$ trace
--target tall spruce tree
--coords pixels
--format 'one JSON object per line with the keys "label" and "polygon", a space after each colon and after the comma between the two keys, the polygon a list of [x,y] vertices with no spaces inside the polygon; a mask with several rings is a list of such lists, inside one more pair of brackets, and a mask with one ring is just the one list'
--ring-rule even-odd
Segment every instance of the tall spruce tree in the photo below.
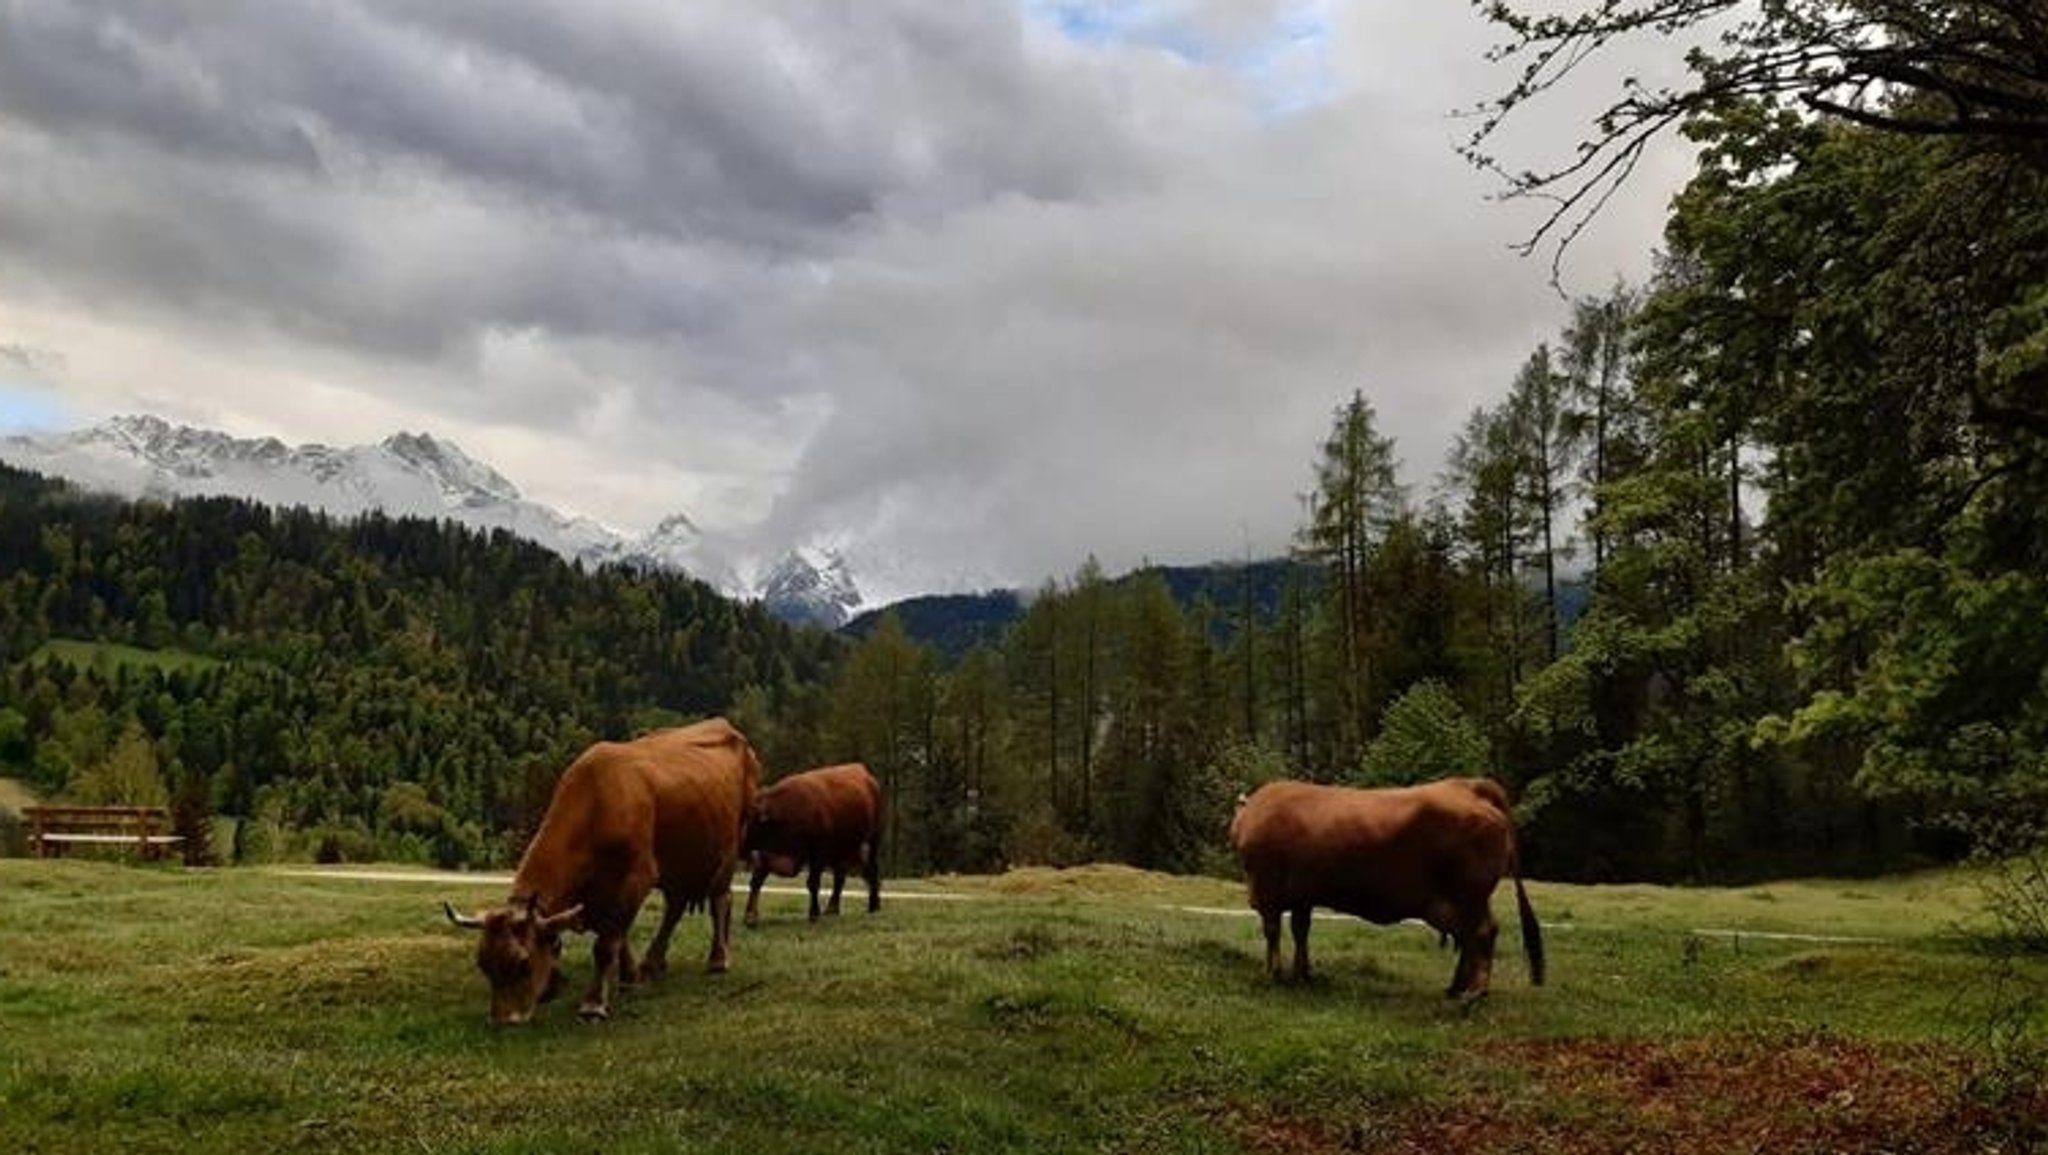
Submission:
{"label": "tall spruce tree", "polygon": [[1373,625],[1368,583],[1369,564],[1392,523],[1403,513],[1407,499],[1398,479],[1393,439],[1378,432],[1374,409],[1361,391],[1354,391],[1350,399],[1338,407],[1315,468],[1315,485],[1309,500],[1309,521],[1300,534],[1304,553],[1324,571],[1324,619],[1328,624],[1330,649],[1326,658],[1332,681],[1329,711],[1333,768],[1354,766],[1371,734],[1374,688],[1370,646]]}

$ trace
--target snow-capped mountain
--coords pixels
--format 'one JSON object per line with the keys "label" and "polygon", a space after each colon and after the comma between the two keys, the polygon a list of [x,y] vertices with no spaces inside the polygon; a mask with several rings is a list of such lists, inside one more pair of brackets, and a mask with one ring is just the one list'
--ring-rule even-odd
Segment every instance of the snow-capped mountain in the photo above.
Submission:
{"label": "snow-capped mountain", "polygon": [[319,445],[289,447],[274,438],[240,439],[218,432],[171,424],[153,416],[123,416],[74,433],[0,439],[0,461],[130,497],[237,496],[281,506],[301,505],[344,517],[379,509],[391,515],[449,518],[483,529],[502,528],[575,559],[604,560],[624,546],[623,535],[589,518],[567,516],[523,497],[512,483],[453,444],[425,434],[398,433],[377,444],[340,449]]}
{"label": "snow-capped mountain", "polygon": [[[83,430],[52,435],[0,437],[0,462],[129,497],[235,496],[281,506],[301,505],[344,518],[378,509],[395,516],[447,518],[481,529],[503,529],[586,564],[621,563],[689,573],[738,598],[761,598],[783,618],[837,629],[863,601],[843,562],[833,555],[810,557],[795,551],[771,568],[752,565],[737,544],[712,538],[681,512],[670,516],[641,537],[630,536],[587,517],[571,516],[524,497],[512,482],[448,441],[425,433],[398,433],[374,445],[337,449],[321,445],[287,446],[274,438],[241,439],[219,432],[171,424],[153,416],[123,416]],[[740,576],[759,569],[761,580],[748,582]]]}
{"label": "snow-capped mountain", "polygon": [[836,552],[792,550],[769,570],[758,586],[759,595],[769,610],[784,620],[835,629],[847,622],[861,605],[861,595],[843,557]]}

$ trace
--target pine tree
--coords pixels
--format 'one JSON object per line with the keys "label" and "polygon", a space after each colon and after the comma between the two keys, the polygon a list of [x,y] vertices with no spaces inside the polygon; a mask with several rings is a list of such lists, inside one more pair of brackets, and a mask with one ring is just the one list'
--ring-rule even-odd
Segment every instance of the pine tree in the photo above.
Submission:
{"label": "pine tree", "polygon": [[1405,507],[1405,493],[1398,481],[1393,439],[1377,432],[1374,409],[1359,390],[1351,398],[1337,409],[1315,470],[1316,485],[1309,502],[1309,523],[1300,531],[1305,554],[1322,568],[1326,577],[1325,611],[1335,651],[1328,656],[1334,681],[1331,720],[1334,727],[1333,760],[1339,765],[1353,765],[1370,734],[1373,681],[1368,642],[1372,627],[1366,568],[1389,527]]}

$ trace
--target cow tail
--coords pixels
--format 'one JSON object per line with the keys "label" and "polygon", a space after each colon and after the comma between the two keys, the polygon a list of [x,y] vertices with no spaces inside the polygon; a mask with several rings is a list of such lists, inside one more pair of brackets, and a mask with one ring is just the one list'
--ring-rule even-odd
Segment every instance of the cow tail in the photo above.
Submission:
{"label": "cow tail", "polygon": [[1542,986],[1545,980],[1545,954],[1540,925],[1526,892],[1519,866],[1519,838],[1517,833],[1511,848],[1510,869],[1513,876],[1519,915],[1521,936],[1529,968],[1532,985]]}

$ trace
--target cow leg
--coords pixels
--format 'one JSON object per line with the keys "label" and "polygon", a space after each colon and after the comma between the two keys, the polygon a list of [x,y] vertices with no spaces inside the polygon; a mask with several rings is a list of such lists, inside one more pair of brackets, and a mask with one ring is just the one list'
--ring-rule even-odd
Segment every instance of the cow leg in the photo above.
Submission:
{"label": "cow leg", "polygon": [[808,869],[807,884],[810,898],[809,919],[815,922],[820,916],[819,892],[822,878],[823,865],[819,862],[813,862]]}
{"label": "cow leg", "polygon": [[1489,911],[1484,913],[1483,919],[1473,937],[1475,960],[1467,987],[1467,994],[1474,997],[1486,994],[1490,984],[1491,969],[1495,954],[1498,934],[1498,924]]}
{"label": "cow leg", "polygon": [[1261,909],[1259,912],[1267,948],[1267,970],[1270,978],[1279,979],[1282,973],[1280,946],[1281,924],[1282,913],[1277,909]]}
{"label": "cow leg", "polygon": [[744,916],[745,924],[751,927],[758,925],[759,919],[758,905],[762,888],[770,873],[764,865],[752,871],[749,886],[749,896]]}
{"label": "cow leg", "polygon": [[868,912],[873,913],[879,910],[881,905],[881,883],[878,848],[871,843],[866,849],[863,871],[868,891]]}
{"label": "cow leg", "polygon": [[1295,950],[1293,973],[1297,982],[1307,982],[1310,977],[1310,960],[1308,944],[1312,913],[1312,906],[1299,906],[1291,912],[1290,918]]}
{"label": "cow leg", "polygon": [[845,864],[841,862],[833,865],[833,884],[831,896],[826,913],[835,916],[840,913],[842,896],[846,875]]}
{"label": "cow leg", "polygon": [[609,1001],[624,943],[623,933],[607,931],[598,933],[593,949],[593,958],[595,973],[592,984],[577,1012],[582,1019],[593,1021],[609,1018]]}
{"label": "cow leg", "polygon": [[650,943],[639,968],[640,976],[651,980],[662,977],[667,972],[667,955],[673,931],[681,918],[684,904],[673,896],[664,895],[664,907],[662,919],[654,938]]}
{"label": "cow leg", "polygon": [[1482,912],[1479,919],[1456,935],[1459,954],[1451,985],[1446,992],[1447,997],[1476,997],[1484,994],[1488,986],[1499,926],[1488,912]]}
{"label": "cow leg", "polygon": [[728,972],[730,965],[730,945],[732,901],[729,885],[721,888],[715,888],[713,896],[707,901],[712,933],[712,944],[707,964],[707,971],[714,974]]}

